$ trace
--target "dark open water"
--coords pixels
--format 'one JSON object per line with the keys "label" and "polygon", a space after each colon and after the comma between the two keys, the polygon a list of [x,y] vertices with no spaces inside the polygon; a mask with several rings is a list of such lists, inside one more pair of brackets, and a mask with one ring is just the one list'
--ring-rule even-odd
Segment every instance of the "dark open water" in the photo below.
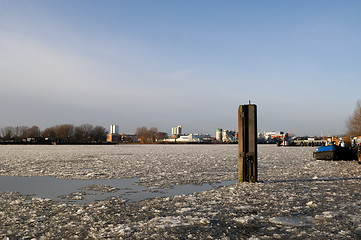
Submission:
{"label": "dark open water", "polygon": [[[238,181],[227,181],[215,184],[191,185],[183,185],[175,186],[169,189],[153,189],[141,186],[138,178],[120,179],[73,180],[62,179],[46,176],[24,177],[0,176],[0,192],[8,192],[6,191],[18,192],[23,195],[30,195],[35,197],[46,198],[58,201],[72,202],[78,204],[83,204],[98,200],[102,200],[114,196],[119,196],[129,202],[134,202],[143,200],[148,198],[176,196],[177,195],[188,194],[210,190],[217,187],[229,185],[236,183]],[[106,185],[120,189],[114,192],[89,191],[82,188],[92,185],[101,185]],[[82,199],[76,200],[70,200],[66,198],[61,198],[61,196],[68,195],[81,192]]]}

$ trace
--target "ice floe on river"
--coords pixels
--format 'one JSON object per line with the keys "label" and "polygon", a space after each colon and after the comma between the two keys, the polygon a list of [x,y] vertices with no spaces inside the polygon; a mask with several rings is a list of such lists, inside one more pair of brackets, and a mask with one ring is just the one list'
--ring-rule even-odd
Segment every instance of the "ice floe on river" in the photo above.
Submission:
{"label": "ice floe on river", "polygon": [[[312,159],[313,148],[290,147],[286,148],[269,145],[259,145],[259,182],[254,184],[247,183],[224,186],[206,191],[169,197],[160,197],[129,203],[120,197],[113,197],[79,205],[30,196],[24,196],[14,192],[0,192],[0,239],[133,239],[337,239],[361,239],[361,166],[354,161],[317,161]],[[115,146],[0,146],[0,176],[52,176],[65,179],[95,179],[138,178],[143,186],[154,188],[166,188],[187,184],[213,183],[237,179],[237,145],[117,145]],[[93,184],[82,190],[102,191],[106,192],[116,190],[109,186]]]}

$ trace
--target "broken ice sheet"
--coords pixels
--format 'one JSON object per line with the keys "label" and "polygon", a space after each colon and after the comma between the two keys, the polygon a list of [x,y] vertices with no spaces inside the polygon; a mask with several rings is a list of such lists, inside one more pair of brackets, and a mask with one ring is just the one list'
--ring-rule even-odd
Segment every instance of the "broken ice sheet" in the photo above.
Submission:
{"label": "broken ice sheet", "polygon": [[293,226],[309,226],[313,225],[307,222],[307,218],[303,217],[273,217],[269,219],[270,222],[276,224],[280,225]]}
{"label": "broken ice sheet", "polygon": [[[360,194],[361,168],[354,162],[329,162],[312,160],[313,148],[303,148],[291,147],[279,148],[273,145],[259,145],[259,182],[255,184],[236,184],[198,193],[155,198],[132,202],[126,202],[118,196],[79,205],[23,196],[13,192],[0,192],[0,238],[20,239],[24,238],[45,239],[69,238],[92,239],[208,239],[238,239],[240,235],[247,239],[359,239],[361,230]],[[40,173],[30,170],[37,169],[45,169],[44,173],[59,178],[80,179],[120,179],[133,178],[132,182],[137,182],[153,189],[156,187],[165,189],[185,184],[203,183],[207,184],[237,179],[237,145],[231,145],[123,145],[119,146],[24,146],[0,146],[0,163],[3,175],[14,176],[33,176]],[[82,154],[95,156],[102,161],[87,158],[81,159]],[[85,175],[90,172],[105,174],[97,176]],[[80,168],[91,168],[91,171],[81,171]],[[107,185],[122,188],[109,183],[101,182]],[[108,193],[97,192],[102,196]],[[133,153],[130,155],[122,155],[122,153]],[[87,173],[79,176],[79,172]],[[141,183],[134,178],[141,179]]]}
{"label": "broken ice sheet", "polygon": [[93,185],[89,185],[81,189],[83,189],[88,191],[92,191],[109,192],[115,192],[119,190],[119,188],[108,186],[110,185],[98,184],[91,184]]}

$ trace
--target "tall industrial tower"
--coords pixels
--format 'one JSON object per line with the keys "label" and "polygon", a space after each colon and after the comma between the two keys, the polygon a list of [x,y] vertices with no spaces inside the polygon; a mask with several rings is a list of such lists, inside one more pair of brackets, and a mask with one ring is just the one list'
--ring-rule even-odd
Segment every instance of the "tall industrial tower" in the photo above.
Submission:
{"label": "tall industrial tower", "polygon": [[182,134],[182,126],[176,126],[178,127],[173,127],[172,130],[172,135],[177,136],[183,135]]}
{"label": "tall industrial tower", "polygon": [[119,126],[117,125],[110,125],[110,134],[119,134]]}

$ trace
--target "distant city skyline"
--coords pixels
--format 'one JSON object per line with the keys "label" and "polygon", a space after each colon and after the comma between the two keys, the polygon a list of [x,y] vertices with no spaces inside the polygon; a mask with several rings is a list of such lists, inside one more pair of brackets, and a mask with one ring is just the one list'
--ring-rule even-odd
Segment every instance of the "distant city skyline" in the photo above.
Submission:
{"label": "distant city skyline", "polygon": [[0,97],[0,127],[38,125],[41,129],[67,123],[77,125],[85,123],[102,126],[108,130],[111,124],[118,124],[120,132],[133,133],[139,126],[157,127],[159,131],[170,133],[172,127],[181,125],[187,133],[206,133],[214,135],[217,128],[237,130],[237,110],[239,105],[250,102],[258,105],[258,132],[271,131],[290,131],[298,136],[327,134],[338,135],[346,132],[345,121],[353,112],[357,100],[361,98],[361,69],[358,65],[361,60],[361,14],[361,2],[356,0],[342,1],[331,0],[279,1],[213,1],[80,1],[47,1],[43,0],[25,1],[2,0],[0,4],[0,78],[2,93]]}

